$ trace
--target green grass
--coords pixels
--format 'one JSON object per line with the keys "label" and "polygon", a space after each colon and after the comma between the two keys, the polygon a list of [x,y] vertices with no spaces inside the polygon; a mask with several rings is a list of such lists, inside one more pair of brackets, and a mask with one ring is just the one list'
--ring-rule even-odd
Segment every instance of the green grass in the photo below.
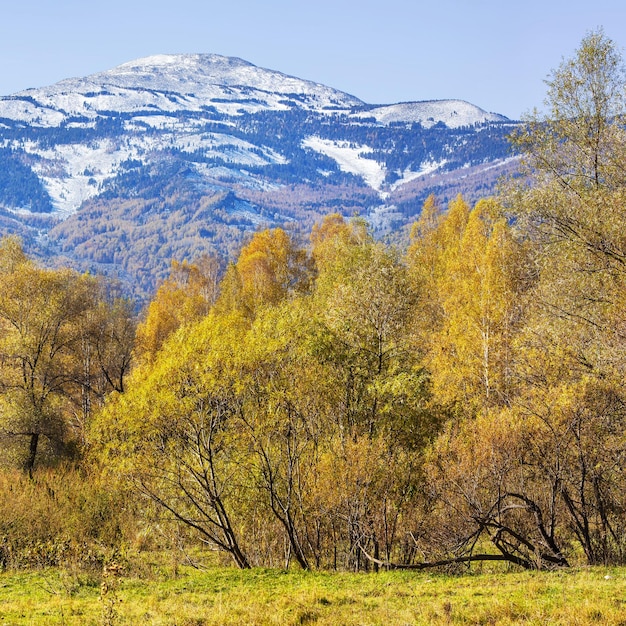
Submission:
{"label": "green grass", "polygon": [[100,577],[57,570],[0,574],[0,625],[69,625],[134,624],[193,626],[224,625],[334,625],[482,624],[487,625],[526,624],[584,625],[589,624],[626,625],[626,568],[596,568],[548,573],[515,573],[481,574],[452,577],[429,573],[389,572],[373,574],[319,573],[258,569],[244,572],[228,568],[215,568],[205,572],[182,567],[178,575],[150,580],[122,577],[109,582],[109,588],[103,596]]}

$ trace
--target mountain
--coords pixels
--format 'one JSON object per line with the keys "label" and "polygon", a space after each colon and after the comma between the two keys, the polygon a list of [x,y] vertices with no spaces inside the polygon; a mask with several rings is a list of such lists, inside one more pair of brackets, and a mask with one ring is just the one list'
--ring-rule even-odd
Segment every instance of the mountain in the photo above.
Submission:
{"label": "mountain", "polygon": [[127,63],[107,71],[0,98],[0,233],[20,234],[29,252],[52,264],[69,263],[77,267],[119,276],[139,298],[150,294],[158,280],[166,274],[171,258],[188,259],[209,252],[231,257],[249,233],[262,226],[284,226],[304,236],[311,225],[329,211],[366,216],[377,234],[401,239],[429,193],[436,193],[443,203],[461,191],[470,201],[489,193],[499,175],[514,163],[506,138],[515,122],[460,100],[450,100],[374,105],[332,88],[252,65],[244,60],[210,54],[157,55]]}

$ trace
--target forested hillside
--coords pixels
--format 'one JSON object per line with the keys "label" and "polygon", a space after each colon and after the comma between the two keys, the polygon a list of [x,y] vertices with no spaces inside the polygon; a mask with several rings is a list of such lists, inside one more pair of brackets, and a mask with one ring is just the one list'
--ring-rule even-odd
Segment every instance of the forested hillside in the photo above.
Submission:
{"label": "forested hillside", "polygon": [[19,234],[28,254],[50,267],[65,266],[117,278],[130,296],[145,303],[166,277],[171,259],[191,261],[200,254],[214,254],[231,261],[255,230],[280,226],[305,241],[313,224],[329,213],[366,217],[376,236],[407,244],[408,230],[427,196],[435,192],[444,203],[462,192],[471,203],[492,191],[499,176],[516,161],[506,137],[516,123],[460,100],[414,102],[375,106],[329,87],[261,68],[234,57],[199,55],[159,55],[138,60],[107,71],[0,98],[0,235]]}
{"label": "forested hillside", "polygon": [[626,396],[623,347],[626,318],[626,224],[622,208],[626,192],[625,76],[622,58],[601,30],[588,34],[574,58],[565,61],[548,78],[547,115],[527,120],[511,139],[524,156],[523,169],[494,196],[470,204],[460,195],[444,206],[432,195],[425,201],[405,253],[375,239],[365,220],[330,213],[315,224],[307,244],[280,227],[258,230],[225,269],[211,254],[175,264],[135,326],[131,305],[103,281],[68,270],[43,270],[26,257],[15,239],[4,239],[0,252],[3,292],[0,296],[0,442],[3,450],[0,489],[0,563],[7,567],[75,562],[91,566],[124,549],[187,549],[201,545],[239,567],[296,565],[304,569],[374,570],[383,567],[464,566],[476,560],[502,561],[526,569],[550,569],[582,564],[621,564],[626,560]]}

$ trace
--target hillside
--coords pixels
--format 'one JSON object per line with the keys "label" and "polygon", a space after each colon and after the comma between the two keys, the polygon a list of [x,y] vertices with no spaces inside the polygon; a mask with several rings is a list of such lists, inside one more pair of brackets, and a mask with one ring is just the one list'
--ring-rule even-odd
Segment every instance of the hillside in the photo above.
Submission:
{"label": "hillside", "polygon": [[471,201],[490,192],[499,175],[512,164],[506,137],[514,122],[459,100],[371,105],[341,91],[253,65],[241,59],[199,54],[152,56],[103,72],[0,98],[0,232],[20,234],[28,251],[52,265],[64,263],[121,277],[140,298],[150,294],[173,258],[191,258],[203,252],[231,256],[248,234],[262,226],[280,225],[305,235],[312,224],[329,211],[366,216],[377,234],[402,240],[404,230],[419,213],[424,199],[434,192],[443,204],[460,191]]}

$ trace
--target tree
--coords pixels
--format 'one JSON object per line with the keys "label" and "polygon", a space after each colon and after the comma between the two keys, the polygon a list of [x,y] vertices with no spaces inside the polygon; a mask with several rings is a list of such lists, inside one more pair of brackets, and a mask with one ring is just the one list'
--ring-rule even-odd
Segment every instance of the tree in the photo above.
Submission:
{"label": "tree", "polygon": [[245,499],[245,462],[247,451],[237,392],[239,370],[231,355],[243,341],[248,325],[239,313],[218,317],[211,314],[193,325],[184,326],[167,341],[152,361],[146,361],[134,371],[127,393],[112,395],[93,426],[93,436],[98,442],[98,453],[108,469],[124,476],[139,492],[158,504],[166,515],[193,530],[202,541],[229,554],[240,568],[249,568],[250,564],[240,531],[241,501]]}
{"label": "tree", "polygon": [[522,294],[528,288],[527,267],[524,249],[516,240],[499,204],[494,200],[480,200],[472,211],[460,197],[450,204],[447,214],[440,214],[432,200],[425,203],[425,212],[413,228],[412,242],[407,255],[409,273],[419,295],[416,318],[417,333],[424,352],[424,363],[430,372],[435,400],[446,406],[461,406],[470,414],[478,408],[506,402],[512,384],[513,340],[522,320]]}
{"label": "tree", "polygon": [[472,419],[463,420],[459,426],[450,424],[431,450],[426,468],[429,488],[434,492],[437,504],[433,511],[425,534],[428,539],[418,547],[439,558],[450,555],[461,561],[473,556],[478,560],[486,556],[474,554],[490,545],[496,550],[497,558],[492,551],[488,558],[505,560],[528,569],[568,565],[560,544],[562,521],[557,515],[555,490],[545,474],[540,475],[525,459],[534,434],[533,427],[516,412],[505,408],[483,412]]}
{"label": "tree", "polygon": [[445,316],[441,299],[439,284],[445,277],[449,258],[455,259],[460,254],[459,247],[469,216],[470,208],[460,195],[450,202],[447,212],[441,210],[434,196],[430,196],[425,202],[420,217],[414,224],[411,231],[411,242],[407,252],[407,263],[409,274],[419,296],[418,313],[415,321],[420,343],[426,352],[432,347],[432,333],[441,327]]}
{"label": "tree", "polygon": [[78,434],[81,445],[85,445],[90,420],[95,410],[102,406],[108,394],[114,391],[124,393],[127,374],[130,372],[135,344],[136,318],[133,303],[110,291],[110,286],[102,278],[90,278],[91,304],[76,329],[77,337],[74,350],[75,365],[73,385],[68,391],[73,407],[72,430]]}
{"label": "tree", "polygon": [[319,480],[317,460],[323,440],[328,436],[329,408],[322,392],[329,380],[320,370],[320,365],[307,349],[307,341],[311,334],[310,297],[301,296],[261,310],[240,349],[240,417],[245,426],[245,435],[251,455],[247,463],[253,484],[257,487],[257,501],[263,505],[267,516],[276,520],[282,529],[289,547],[287,563],[291,555],[304,570],[321,561],[320,528],[322,524],[312,496]]}
{"label": "tree", "polygon": [[32,472],[39,449],[40,439],[44,437],[55,455],[59,455],[70,438],[63,415],[67,389],[72,384],[74,371],[71,354],[77,337],[76,329],[88,306],[83,283],[73,281],[74,275],[70,272],[54,272],[39,269],[32,265],[21,265],[17,271],[3,277],[3,292],[0,296],[0,315],[5,327],[0,350],[4,364],[1,384],[6,414],[11,415],[4,431],[15,437],[28,439],[28,452],[23,463],[25,471]]}
{"label": "tree", "polygon": [[440,505],[431,519],[452,531],[443,543],[460,556],[467,556],[482,547],[482,539],[487,539],[505,559],[527,568],[547,568],[569,565],[581,551],[590,565],[623,562],[626,555],[623,533],[624,513],[623,495],[625,484],[621,468],[626,456],[626,447],[623,436],[626,416],[624,397],[612,385],[587,377],[573,383],[556,381],[545,371],[549,384],[527,389],[514,406],[486,412],[472,420],[466,420],[457,428],[449,428],[434,447],[428,463],[429,484],[438,494]]}
{"label": "tree", "polygon": [[184,323],[192,323],[207,315],[210,309],[217,300],[221,270],[219,261],[216,257],[205,255],[193,263],[173,261],[170,276],[160,286],[148,307],[144,321],[137,328],[137,341],[138,351],[148,358],[153,358],[166,339]]}
{"label": "tree", "polygon": [[247,245],[243,247],[236,263],[229,266],[222,284],[221,295],[217,306],[222,310],[244,309],[252,318],[260,307],[276,304],[288,296],[306,291],[310,285],[311,275],[311,266],[306,252],[297,246],[290,236],[281,228],[263,230],[255,234]]}
{"label": "tree", "polygon": [[[551,316],[565,318],[575,326],[584,325],[600,330],[606,338],[617,333],[616,340],[623,341],[623,299],[626,269],[626,242],[622,207],[626,196],[626,135],[624,124],[626,111],[625,72],[623,62],[612,41],[601,30],[588,34],[572,59],[564,61],[548,81],[548,115],[532,117],[512,139],[523,152],[525,166],[521,185],[515,185],[509,199],[511,210],[522,226],[527,227],[535,248],[537,266],[543,274],[535,298]],[[590,356],[580,354],[581,361]]]}
{"label": "tree", "polygon": [[[513,342],[508,342],[516,385],[503,404],[487,403],[471,417],[450,425],[436,443],[428,470],[441,505],[438,514],[450,530],[449,545],[471,554],[486,537],[504,558],[525,567],[567,566],[579,550],[590,564],[624,560],[623,524],[624,520],[622,463],[624,456],[624,374],[623,342],[626,317],[626,278],[623,200],[626,195],[624,168],[624,69],[612,43],[601,31],[587,35],[573,60],[563,62],[548,82],[548,116],[531,118],[513,139],[524,153],[524,176],[516,178],[507,197],[516,233],[532,251],[525,289],[520,292],[495,283],[488,291],[506,296],[500,302],[523,307],[524,317]],[[466,303],[483,302],[486,284],[474,268],[520,266],[506,260],[510,246],[505,238],[487,255],[490,238],[485,245],[462,247],[453,266],[462,272],[446,271],[453,281],[451,318],[472,312]],[[473,339],[471,331],[449,328],[435,340],[452,341],[458,366],[453,373],[467,379],[481,370],[477,362],[465,373],[457,349]],[[466,227],[467,245],[480,239],[471,215]],[[504,309],[487,307],[492,322],[496,322]],[[475,253],[482,248],[484,266]]]}
{"label": "tree", "polygon": [[458,253],[447,258],[437,286],[442,305],[443,317],[440,329],[434,333],[429,361],[432,370],[435,395],[443,402],[461,402],[467,406],[479,407],[505,404],[509,400],[512,389],[514,351],[513,342],[522,321],[522,295],[527,287],[523,249],[515,240],[498,204],[492,200],[483,200],[478,202],[470,214],[457,249]]}
{"label": "tree", "polygon": [[356,245],[371,243],[372,239],[367,230],[367,224],[361,219],[354,218],[347,222],[342,215],[336,213],[325,216],[321,223],[317,223],[313,226],[310,238],[312,250],[312,256],[318,272],[337,263],[344,257],[347,250]]}
{"label": "tree", "polygon": [[[534,113],[513,137],[514,144],[521,148],[532,178],[546,184],[557,184],[552,188],[573,196],[582,196],[585,192],[603,189],[612,190],[623,187],[626,180],[626,171],[623,160],[625,144],[623,124],[626,111],[625,72],[623,61],[614,44],[600,29],[586,35],[574,57],[563,61],[547,80],[548,90],[546,101],[549,112],[544,117]],[[550,219],[552,227],[558,227],[559,210],[568,211],[567,207],[543,202],[537,206],[537,213]]]}
{"label": "tree", "polygon": [[319,275],[317,279],[314,303],[319,325],[319,355],[336,367],[342,410],[337,417],[347,436],[359,433],[389,432],[398,429],[397,437],[415,437],[417,442],[422,435],[423,401],[427,383],[415,352],[411,322],[415,304],[415,293],[407,275],[407,270],[397,253],[358,235],[347,239],[343,229],[324,241],[325,257],[320,263],[319,241],[314,251],[318,256]]}
{"label": "tree", "polygon": [[123,379],[129,367],[133,336],[132,310],[119,300],[110,304],[103,298],[101,282],[91,276],[78,274],[70,269],[52,270],[40,268],[25,258],[15,240],[7,240],[0,248],[0,264],[3,289],[0,295],[0,357],[2,364],[0,371],[0,399],[3,408],[1,431],[10,448],[16,450],[22,467],[31,474],[39,457],[54,461],[85,441],[85,426],[91,414],[91,403],[94,398],[101,402],[107,390],[123,387]]}
{"label": "tree", "polygon": [[331,230],[326,221],[316,234],[313,254],[319,271],[311,305],[315,329],[309,344],[318,360],[330,370],[333,384],[327,393],[328,413],[334,427],[327,426],[330,437],[320,461],[325,475],[338,477],[323,489],[323,497],[332,512],[329,516],[337,554],[345,554],[345,566],[362,568],[363,554],[372,552],[374,556],[397,554],[402,523],[418,494],[420,454],[438,428],[438,416],[429,410],[429,380],[421,362],[421,351],[416,346],[413,325],[416,295],[406,267],[397,252],[373,241],[360,222],[346,224],[333,219]]}

